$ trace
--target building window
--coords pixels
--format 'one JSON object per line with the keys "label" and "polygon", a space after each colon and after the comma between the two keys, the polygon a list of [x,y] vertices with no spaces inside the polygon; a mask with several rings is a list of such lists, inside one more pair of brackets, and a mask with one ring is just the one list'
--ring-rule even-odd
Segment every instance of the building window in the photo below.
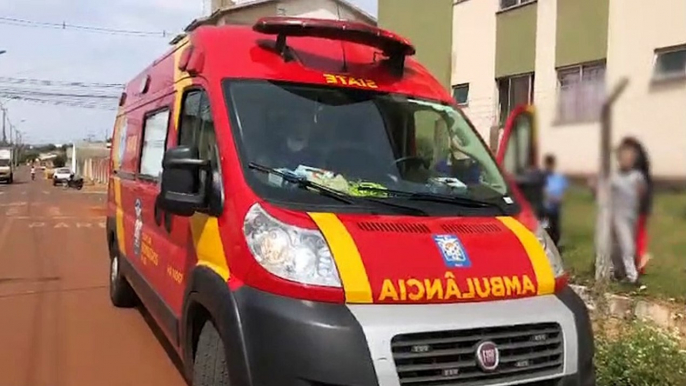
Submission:
{"label": "building window", "polygon": [[453,98],[457,104],[463,106],[468,104],[469,84],[460,84],[453,87]]}
{"label": "building window", "polygon": [[504,124],[511,111],[519,106],[533,103],[533,86],[534,74],[526,74],[503,78],[497,80],[499,97],[499,115],[501,125]]}
{"label": "building window", "polygon": [[500,6],[501,10],[510,8],[525,4],[534,2],[536,0],[500,0]]}
{"label": "building window", "polygon": [[605,93],[605,63],[600,64],[587,64],[564,68],[558,70],[558,108],[557,121],[560,123],[567,123],[583,121],[596,120],[599,118]]}
{"label": "building window", "polygon": [[653,73],[653,79],[657,81],[678,78],[686,78],[686,45],[681,46],[659,49],[655,51],[655,61]]}
{"label": "building window", "polygon": [[169,118],[169,109],[165,109],[157,112],[146,117],[145,123],[143,129],[143,141],[142,145],[140,167],[139,171],[141,176],[153,178],[159,178],[162,171],[162,162],[165,150],[166,139],[167,135]]}

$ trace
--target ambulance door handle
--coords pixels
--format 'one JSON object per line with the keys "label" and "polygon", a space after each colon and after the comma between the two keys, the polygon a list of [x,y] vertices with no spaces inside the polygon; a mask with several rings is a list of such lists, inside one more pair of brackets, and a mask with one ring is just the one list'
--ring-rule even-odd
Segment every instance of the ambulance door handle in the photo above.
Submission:
{"label": "ambulance door handle", "polygon": [[162,216],[167,214],[163,212],[158,205],[154,205],[154,215],[155,223],[157,226],[161,226],[162,222]]}
{"label": "ambulance door handle", "polygon": [[173,215],[170,213],[165,211],[164,214],[164,218],[165,228],[168,233],[172,233]]}

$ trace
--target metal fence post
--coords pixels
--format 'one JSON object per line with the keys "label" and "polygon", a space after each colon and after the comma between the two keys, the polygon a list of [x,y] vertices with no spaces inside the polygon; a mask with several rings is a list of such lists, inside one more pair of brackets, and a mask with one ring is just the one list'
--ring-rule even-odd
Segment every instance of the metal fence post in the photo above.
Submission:
{"label": "metal fence post", "polygon": [[596,281],[605,281],[609,279],[612,260],[612,248],[613,244],[612,229],[612,203],[610,181],[611,166],[612,116],[612,109],[614,104],[626,88],[629,82],[627,78],[622,78],[614,88],[603,104],[601,112],[600,170],[598,175],[596,200],[598,209],[597,214],[595,234],[596,251],[595,270],[595,275]]}

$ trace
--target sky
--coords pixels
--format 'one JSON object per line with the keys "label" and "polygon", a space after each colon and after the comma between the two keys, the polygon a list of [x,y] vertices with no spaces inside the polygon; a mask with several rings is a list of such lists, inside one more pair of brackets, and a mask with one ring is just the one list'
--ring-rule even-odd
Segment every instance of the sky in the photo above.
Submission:
{"label": "sky", "polygon": [[[5,50],[0,56],[0,103],[6,108],[9,121],[22,135],[25,143],[63,143],[80,140],[90,136],[100,140],[108,136],[113,126],[115,111],[53,104],[55,96],[48,97],[52,103],[38,103],[7,98],[8,92],[16,94],[17,89],[30,92],[23,97],[43,99],[42,92],[60,93],[66,89],[71,93],[90,94],[118,94],[112,89],[105,89],[73,86],[73,82],[106,84],[126,83],[159,56],[169,49],[168,42],[192,20],[208,12],[209,0],[21,0],[17,1],[0,1],[0,51]],[[158,36],[131,36],[101,32],[94,33],[70,27],[60,29],[40,23],[52,23],[112,29],[159,32]],[[377,0],[353,0],[351,1],[374,16],[377,12]],[[117,100],[108,100],[111,107],[116,106]],[[47,80],[51,83],[38,83],[37,80]],[[66,86],[54,82],[69,82]]]}

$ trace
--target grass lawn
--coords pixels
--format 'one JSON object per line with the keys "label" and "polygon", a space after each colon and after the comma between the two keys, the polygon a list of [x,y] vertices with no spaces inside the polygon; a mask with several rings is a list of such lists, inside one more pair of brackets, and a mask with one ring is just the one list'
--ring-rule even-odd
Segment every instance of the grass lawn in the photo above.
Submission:
{"label": "grass lawn", "polygon": [[[658,193],[655,198],[653,214],[649,221],[649,250],[653,258],[649,263],[641,282],[648,288],[640,294],[662,298],[686,301],[686,193]],[[563,213],[563,227],[562,231],[563,257],[568,270],[572,275],[574,283],[587,284],[594,278],[594,232],[596,217],[596,209],[594,200],[589,191],[580,187],[575,187],[569,190]],[[612,285],[617,292],[628,292],[628,288],[618,285]]]}

